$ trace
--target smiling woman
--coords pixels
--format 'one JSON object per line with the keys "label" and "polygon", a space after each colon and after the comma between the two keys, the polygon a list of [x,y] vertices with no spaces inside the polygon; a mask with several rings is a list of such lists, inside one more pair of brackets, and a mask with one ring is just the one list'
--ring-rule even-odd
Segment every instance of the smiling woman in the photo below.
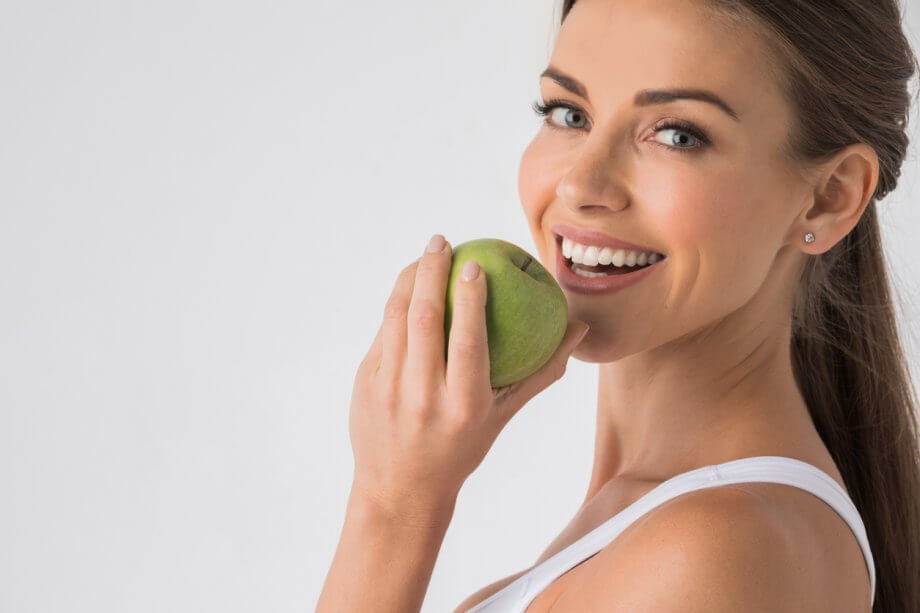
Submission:
{"label": "smiling woman", "polygon": [[[915,398],[897,329],[875,205],[895,187],[908,142],[905,131],[911,99],[907,86],[918,64],[901,27],[901,10],[895,1],[736,0],[655,1],[564,0],[560,31],[533,110],[545,120],[521,159],[518,191],[542,262],[553,265],[574,316],[592,327],[572,356],[600,366],[595,462],[582,511],[531,569],[470,597],[458,610],[488,611],[667,610],[737,610],[920,611],[920,459]],[[722,484],[729,467],[745,471],[742,480],[761,503],[718,518],[732,527],[734,568],[777,561],[775,573],[738,576],[731,590],[728,568],[689,565],[663,579],[669,553],[662,547],[722,507],[706,507],[705,491],[697,514],[689,514],[677,484],[697,470],[716,469],[708,485]],[[640,251],[616,250],[623,239],[667,252],[667,266],[622,267],[637,264]],[[727,553],[704,538],[682,543],[682,551],[713,561]],[[822,491],[809,482],[813,469],[844,499],[836,512],[820,502]],[[646,498],[660,485],[675,499],[657,509]],[[784,528],[776,533],[748,517],[759,509]],[[785,480],[777,478],[776,458],[796,460]],[[800,560],[795,576],[781,573],[783,555]],[[705,598],[715,590],[734,595],[717,605]],[[753,600],[757,585],[771,592]]]}
{"label": "smiling woman", "polygon": [[489,355],[485,322],[488,270],[460,285],[448,360],[443,361],[443,296],[451,261],[451,245],[435,235],[424,256],[400,272],[377,337],[356,376],[349,424],[355,453],[355,473],[343,533],[316,612],[419,611],[462,484],[479,465],[514,411],[564,373],[568,356],[599,365],[594,461],[584,501],[568,525],[529,568],[475,592],[457,607],[457,613],[691,612],[884,613],[920,612],[920,454],[914,392],[898,334],[875,203],[895,188],[907,147],[908,81],[919,69],[893,0],[564,0],[560,29],[534,110],[544,119],[520,160],[518,188],[525,217],[542,262],[565,292],[570,325],[556,356],[527,391],[498,404],[488,383]]}

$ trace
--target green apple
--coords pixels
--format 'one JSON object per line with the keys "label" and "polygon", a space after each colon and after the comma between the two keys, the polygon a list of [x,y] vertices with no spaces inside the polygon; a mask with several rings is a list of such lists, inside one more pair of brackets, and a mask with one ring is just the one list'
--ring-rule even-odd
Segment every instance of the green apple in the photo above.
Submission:
{"label": "green apple", "polygon": [[451,265],[445,303],[445,360],[447,355],[452,317],[454,291],[464,265],[469,259],[475,259],[486,276],[487,298],[485,310],[490,366],[490,380],[492,388],[504,387],[524,379],[542,367],[552,356],[564,337],[568,320],[568,305],[564,293],[554,278],[537,259],[515,244],[497,238],[481,238],[460,244],[453,248]]}

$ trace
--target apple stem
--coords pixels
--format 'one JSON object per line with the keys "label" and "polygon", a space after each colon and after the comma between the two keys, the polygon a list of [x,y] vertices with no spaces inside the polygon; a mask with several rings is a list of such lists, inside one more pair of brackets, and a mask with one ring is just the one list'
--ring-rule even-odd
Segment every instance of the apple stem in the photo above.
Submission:
{"label": "apple stem", "polygon": [[521,266],[520,268],[522,271],[526,271],[530,264],[533,262],[533,258],[529,255],[528,254],[527,258]]}

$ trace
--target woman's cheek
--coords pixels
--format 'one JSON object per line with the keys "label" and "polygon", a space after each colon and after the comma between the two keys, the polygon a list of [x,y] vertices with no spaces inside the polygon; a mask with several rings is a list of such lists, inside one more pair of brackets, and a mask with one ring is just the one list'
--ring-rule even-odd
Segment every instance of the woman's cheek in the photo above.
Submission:
{"label": "woman's cheek", "polygon": [[713,223],[723,223],[732,212],[726,209],[725,203],[736,198],[731,182],[725,181],[716,173],[701,170],[689,164],[665,163],[660,163],[637,166],[632,196],[637,199],[643,210],[643,214],[653,218],[656,225],[660,224],[662,232],[666,231],[674,236],[689,238],[700,233],[706,234]]}
{"label": "woman's cheek", "polygon": [[541,155],[540,147],[537,136],[525,149],[520,160],[518,178],[518,188],[521,201],[529,220],[538,213],[542,207],[546,207],[553,201],[555,192],[554,186],[557,179],[546,155]]}

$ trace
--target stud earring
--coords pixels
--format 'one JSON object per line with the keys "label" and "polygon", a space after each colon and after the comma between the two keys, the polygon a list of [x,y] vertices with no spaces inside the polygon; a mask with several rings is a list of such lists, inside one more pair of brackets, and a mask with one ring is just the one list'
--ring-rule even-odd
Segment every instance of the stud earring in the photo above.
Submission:
{"label": "stud earring", "polygon": [[809,233],[806,233],[804,239],[806,243],[810,243],[814,242],[815,238],[814,233],[813,235],[810,231]]}

